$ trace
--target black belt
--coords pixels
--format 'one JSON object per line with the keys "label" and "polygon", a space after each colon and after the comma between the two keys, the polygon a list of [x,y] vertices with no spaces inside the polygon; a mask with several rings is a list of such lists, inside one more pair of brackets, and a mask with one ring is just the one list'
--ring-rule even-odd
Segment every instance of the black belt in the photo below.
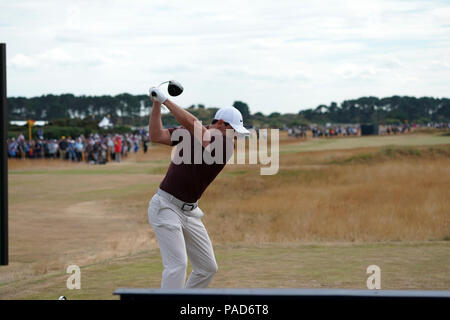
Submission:
{"label": "black belt", "polygon": [[174,204],[182,210],[187,211],[191,211],[197,208],[198,206],[198,202],[192,203],[185,202],[173,196],[167,192],[159,188],[158,189],[157,194],[161,196],[170,202]]}

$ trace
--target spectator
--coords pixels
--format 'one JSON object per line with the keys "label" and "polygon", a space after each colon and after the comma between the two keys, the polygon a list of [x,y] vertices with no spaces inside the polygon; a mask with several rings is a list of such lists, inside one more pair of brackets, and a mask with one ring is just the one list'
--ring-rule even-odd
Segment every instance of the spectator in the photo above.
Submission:
{"label": "spectator", "polygon": [[66,159],[67,141],[65,136],[62,136],[62,137],[59,143],[59,153],[60,157],[62,160]]}
{"label": "spectator", "polygon": [[147,137],[145,136],[143,140],[143,148],[144,154],[147,153],[148,147],[149,142]]}
{"label": "spectator", "polygon": [[56,158],[57,153],[58,149],[58,144],[55,138],[50,142],[49,142],[48,146],[49,158],[53,158],[52,159]]}
{"label": "spectator", "polygon": [[36,141],[35,146],[35,157],[38,158],[43,158],[43,145],[41,140],[40,139]]}
{"label": "spectator", "polygon": [[9,144],[8,145],[8,156],[11,157],[16,157],[17,151],[17,147],[18,145],[15,139],[16,138],[12,138]]}
{"label": "spectator", "polygon": [[113,158],[113,156],[115,152],[114,146],[114,142],[113,140],[109,135],[107,138],[107,156],[108,160]]}
{"label": "spectator", "polygon": [[83,159],[82,155],[84,150],[84,146],[82,142],[81,138],[77,138],[74,148],[77,161],[82,161]]}
{"label": "spectator", "polygon": [[114,142],[115,152],[115,160],[116,162],[120,162],[121,161],[122,143],[121,139],[119,135],[116,135],[115,138]]}
{"label": "spectator", "polygon": [[75,141],[70,139],[70,136],[68,141],[67,139],[67,157],[69,161],[76,161],[75,145]]}
{"label": "spectator", "polygon": [[134,153],[137,153],[139,149],[139,140],[137,138],[133,138],[134,142]]}

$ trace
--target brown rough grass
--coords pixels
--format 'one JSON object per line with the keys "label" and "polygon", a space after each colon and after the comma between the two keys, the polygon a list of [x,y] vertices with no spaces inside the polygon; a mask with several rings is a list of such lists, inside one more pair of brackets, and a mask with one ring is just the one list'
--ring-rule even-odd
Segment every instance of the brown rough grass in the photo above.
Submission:
{"label": "brown rough grass", "polygon": [[206,193],[201,205],[205,212],[209,213],[205,219],[213,238],[218,241],[285,242],[302,240],[313,241],[375,241],[398,240],[441,240],[450,234],[450,215],[448,201],[450,197],[450,160],[446,159],[397,160],[376,164],[365,164],[349,166],[330,166],[286,168],[282,166],[278,175],[266,177],[250,173],[234,177],[221,177]]}

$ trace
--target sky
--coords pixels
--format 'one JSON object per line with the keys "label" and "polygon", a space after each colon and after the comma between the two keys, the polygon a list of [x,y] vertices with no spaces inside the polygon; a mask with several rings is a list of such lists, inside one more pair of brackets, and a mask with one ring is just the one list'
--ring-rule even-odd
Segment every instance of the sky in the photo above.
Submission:
{"label": "sky", "polygon": [[172,99],[183,107],[201,103],[208,107],[228,106],[237,100],[248,103],[251,113],[293,112],[364,96],[386,97],[394,95],[450,97],[450,1],[383,0],[259,1],[228,1],[90,0],[42,0],[36,1],[0,0],[0,42],[7,44],[8,96],[39,96],[45,94],[72,93],[76,95],[114,95],[125,92],[133,94],[147,94],[150,87],[171,79],[179,81],[184,87],[183,95]]}

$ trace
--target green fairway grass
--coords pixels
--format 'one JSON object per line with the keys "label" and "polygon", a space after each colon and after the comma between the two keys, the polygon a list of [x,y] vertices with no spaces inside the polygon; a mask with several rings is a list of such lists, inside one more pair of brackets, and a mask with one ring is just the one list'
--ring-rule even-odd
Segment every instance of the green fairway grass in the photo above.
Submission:
{"label": "green fairway grass", "polygon": [[369,136],[359,137],[337,138],[324,138],[308,140],[302,143],[284,145],[280,147],[280,153],[302,152],[309,151],[318,151],[361,148],[372,147],[380,147],[389,145],[396,146],[410,146],[429,145],[450,144],[450,136],[441,135],[417,134],[411,134],[409,135],[383,136]]}
{"label": "green fairway grass", "polygon": [[[215,248],[219,270],[210,287],[221,288],[340,288],[367,289],[366,281],[369,276],[366,272],[367,266],[376,265],[381,268],[381,289],[447,290],[450,285],[449,271],[444,267],[450,265],[450,242],[437,242],[348,244],[265,244],[249,246],[237,244],[219,246]],[[119,299],[111,294],[119,287],[146,288],[160,288],[162,265],[158,249],[113,259],[101,263],[83,266],[81,270],[81,290],[67,290],[66,281],[69,275],[63,272],[52,273],[26,280],[7,283],[0,286],[0,298],[29,299],[56,299],[63,294],[69,299]]]}

